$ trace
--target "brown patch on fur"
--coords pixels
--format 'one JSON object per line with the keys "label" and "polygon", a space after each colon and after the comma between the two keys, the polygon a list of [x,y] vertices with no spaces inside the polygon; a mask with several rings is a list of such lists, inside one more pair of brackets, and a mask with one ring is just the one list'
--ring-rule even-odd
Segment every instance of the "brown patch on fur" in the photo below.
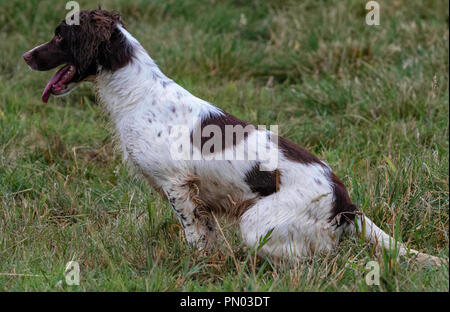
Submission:
{"label": "brown patch on fur", "polygon": [[347,191],[344,185],[335,174],[331,172],[330,175],[330,181],[332,185],[333,189],[333,194],[334,200],[333,202],[332,213],[329,220],[335,222],[337,226],[344,224],[353,222],[355,215],[358,214],[358,210],[356,206],[352,203]]}
{"label": "brown patch on fur", "polygon": [[278,140],[279,147],[282,151],[285,157],[293,161],[298,162],[305,164],[316,163],[322,165],[324,164],[314,155],[310,152],[304,148],[280,136],[279,135]]}
{"label": "brown patch on fur", "polygon": [[[222,149],[221,151],[214,150],[214,147],[210,150],[205,152],[212,153],[221,152],[227,148],[229,148],[238,144],[243,140],[247,139],[249,133],[251,133],[256,127],[245,121],[243,121],[228,113],[224,112],[221,114],[211,114],[207,117],[201,120],[200,124],[196,126],[194,130],[191,133],[191,143],[193,143],[194,147],[202,151],[205,143],[213,139],[213,146],[221,145]],[[210,125],[217,126],[220,130],[221,134],[220,138],[215,136],[214,132],[210,133],[206,136],[202,136],[203,130]],[[226,140],[227,131],[226,128],[233,130],[233,137]],[[243,129],[243,136],[238,136],[235,130],[240,131],[239,129]]]}
{"label": "brown patch on fur", "polygon": [[281,174],[279,170],[280,169],[276,169],[275,171],[276,175],[276,192],[278,192],[280,188],[280,184]]}
{"label": "brown patch on fur", "polygon": [[252,191],[253,192],[258,194],[261,196],[267,196],[273,194],[279,190],[280,180],[280,171],[277,169],[273,171],[261,171],[259,167],[260,163],[257,163],[252,169],[247,172],[245,177],[245,181]]}

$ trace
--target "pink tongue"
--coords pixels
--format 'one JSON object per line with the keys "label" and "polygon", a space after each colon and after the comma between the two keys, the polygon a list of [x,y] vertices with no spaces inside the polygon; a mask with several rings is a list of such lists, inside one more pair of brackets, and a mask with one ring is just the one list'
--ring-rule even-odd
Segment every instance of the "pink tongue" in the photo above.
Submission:
{"label": "pink tongue", "polygon": [[72,65],[67,65],[63,67],[52,77],[52,78],[48,83],[45,88],[43,92],[41,97],[43,102],[46,103],[47,103],[50,96],[53,85],[59,81],[60,79],[70,67]]}

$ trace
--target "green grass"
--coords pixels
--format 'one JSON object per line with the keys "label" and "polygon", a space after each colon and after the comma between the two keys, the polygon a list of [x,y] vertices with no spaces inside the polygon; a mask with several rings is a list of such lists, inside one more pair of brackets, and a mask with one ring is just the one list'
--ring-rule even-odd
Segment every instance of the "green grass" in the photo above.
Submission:
{"label": "green grass", "polygon": [[[103,8],[121,12],[131,33],[136,36],[166,74],[194,94],[242,118],[257,124],[278,124],[281,134],[306,147],[328,162],[346,184],[355,203],[382,228],[416,249],[447,258],[449,253],[449,122],[448,1],[381,1],[381,26],[371,27],[365,24],[365,1],[288,1],[212,1],[156,0],[148,1],[102,0]],[[106,115],[96,103],[92,88],[88,83],[66,98],[52,98],[47,105],[39,101],[42,89],[53,72],[31,72],[21,58],[22,53],[34,46],[50,39],[54,28],[66,15],[65,1],[0,0],[0,274],[0,285],[0,291],[366,291],[449,291],[449,264],[439,268],[422,268],[392,254],[377,258],[372,247],[354,238],[343,241],[338,253],[299,264],[273,263],[268,259],[258,259],[242,245],[232,224],[223,225],[231,249],[221,242],[211,255],[200,254],[187,246],[170,207],[121,161],[121,154]],[[367,286],[364,277],[365,264],[373,259],[381,262],[381,282],[380,286]],[[81,286],[63,284],[65,263],[77,259],[81,268]],[[93,9],[92,1],[79,1],[82,8]]]}

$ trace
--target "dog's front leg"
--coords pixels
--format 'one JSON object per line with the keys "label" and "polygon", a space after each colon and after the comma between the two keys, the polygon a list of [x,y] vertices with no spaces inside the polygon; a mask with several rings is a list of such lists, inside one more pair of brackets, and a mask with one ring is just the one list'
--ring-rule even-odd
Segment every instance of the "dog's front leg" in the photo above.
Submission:
{"label": "dog's front leg", "polygon": [[210,214],[201,204],[195,201],[195,199],[191,198],[189,190],[186,190],[181,187],[179,188],[171,186],[165,193],[177,217],[185,232],[186,239],[189,243],[202,250],[207,249],[211,246],[211,244],[215,237],[215,227]]}

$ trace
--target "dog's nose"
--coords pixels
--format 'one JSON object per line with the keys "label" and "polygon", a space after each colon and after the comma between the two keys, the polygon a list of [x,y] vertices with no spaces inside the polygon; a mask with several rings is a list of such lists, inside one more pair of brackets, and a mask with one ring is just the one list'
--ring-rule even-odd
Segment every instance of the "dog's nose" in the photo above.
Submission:
{"label": "dog's nose", "polygon": [[29,64],[31,60],[32,56],[30,51],[26,52],[23,55],[23,57],[26,63]]}

